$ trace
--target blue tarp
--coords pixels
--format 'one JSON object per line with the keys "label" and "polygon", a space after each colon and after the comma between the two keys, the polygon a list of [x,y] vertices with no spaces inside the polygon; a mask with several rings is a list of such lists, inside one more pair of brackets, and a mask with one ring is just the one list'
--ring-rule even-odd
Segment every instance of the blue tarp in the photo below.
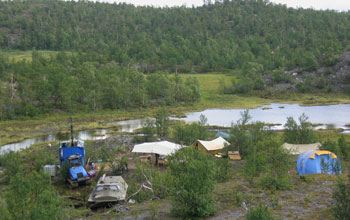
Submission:
{"label": "blue tarp", "polygon": [[297,161],[297,167],[296,167],[299,175],[312,174],[324,173],[333,174],[341,174],[342,172],[342,168],[340,162],[340,161],[336,156],[336,155],[331,152],[328,153],[322,150],[323,154],[318,155],[317,151],[306,151],[300,155]]}
{"label": "blue tarp", "polygon": [[227,133],[219,131],[218,131],[216,135],[216,137],[221,137],[227,140],[231,138],[230,137],[231,135]]}
{"label": "blue tarp", "polygon": [[86,163],[85,162],[84,160],[85,155],[85,152],[84,147],[72,146],[74,147],[60,147],[59,150],[60,165],[62,168],[62,164],[67,158],[69,156],[77,154],[81,155],[82,159],[82,164]]}

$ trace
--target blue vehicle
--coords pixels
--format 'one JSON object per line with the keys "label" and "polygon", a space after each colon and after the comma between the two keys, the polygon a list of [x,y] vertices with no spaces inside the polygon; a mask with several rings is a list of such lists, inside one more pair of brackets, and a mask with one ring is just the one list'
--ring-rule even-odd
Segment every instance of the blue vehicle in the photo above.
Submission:
{"label": "blue vehicle", "polygon": [[85,151],[84,146],[82,142],[77,141],[76,143],[72,142],[71,144],[66,142],[61,143],[59,149],[59,153],[60,167],[62,167],[64,163],[68,163],[70,168],[69,169],[69,177],[67,180],[71,185],[72,188],[78,187],[78,185],[83,184],[90,184],[91,180],[84,166],[85,164]]}
{"label": "blue vehicle", "polygon": [[85,168],[85,152],[84,143],[80,141],[74,141],[73,132],[73,122],[72,117],[70,117],[71,127],[70,125],[71,133],[71,142],[64,142],[59,144],[59,157],[60,165],[61,169],[64,163],[68,163],[70,168],[69,169],[69,176],[67,180],[70,184],[71,188],[75,188],[79,186],[79,184],[91,184],[91,179],[87,172]]}

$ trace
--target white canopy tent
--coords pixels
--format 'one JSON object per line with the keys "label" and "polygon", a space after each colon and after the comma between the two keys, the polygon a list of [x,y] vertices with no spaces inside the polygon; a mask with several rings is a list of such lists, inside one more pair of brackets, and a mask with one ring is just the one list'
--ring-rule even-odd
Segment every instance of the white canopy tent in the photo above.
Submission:
{"label": "white canopy tent", "polygon": [[167,156],[182,148],[183,146],[173,143],[166,141],[162,141],[158,142],[151,142],[135,145],[132,151],[132,152],[139,153],[152,153]]}
{"label": "white canopy tent", "polygon": [[293,155],[298,155],[303,153],[307,151],[318,151],[321,146],[321,145],[318,141],[317,143],[309,144],[294,144],[284,143],[282,146],[283,148],[288,150]]}

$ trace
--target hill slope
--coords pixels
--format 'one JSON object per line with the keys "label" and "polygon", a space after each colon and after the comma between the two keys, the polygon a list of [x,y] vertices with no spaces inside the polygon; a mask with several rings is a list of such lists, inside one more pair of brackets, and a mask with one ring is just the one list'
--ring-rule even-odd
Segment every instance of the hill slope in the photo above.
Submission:
{"label": "hill slope", "polygon": [[283,67],[290,69],[300,67],[315,69],[319,62],[327,62],[329,56],[342,53],[349,48],[350,38],[350,13],[340,13],[333,11],[317,11],[309,9],[294,9],[260,0],[236,0],[193,8],[178,7],[169,8],[136,7],[125,4],[113,4],[86,2],[75,2],[30,0],[22,2],[0,2],[0,47],[6,49],[75,50],[103,53],[104,59],[113,60],[122,64],[141,64],[144,70],[151,71],[155,69],[164,68],[173,70],[177,68],[181,71],[190,71],[194,66],[199,71],[205,71],[224,68],[235,69],[243,68],[248,62],[255,62],[263,65],[265,71]]}

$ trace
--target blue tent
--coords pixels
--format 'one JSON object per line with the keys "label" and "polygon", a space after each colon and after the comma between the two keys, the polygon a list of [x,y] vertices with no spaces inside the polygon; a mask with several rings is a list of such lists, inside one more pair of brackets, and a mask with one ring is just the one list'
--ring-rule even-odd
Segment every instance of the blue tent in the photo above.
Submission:
{"label": "blue tent", "polygon": [[231,138],[230,137],[231,135],[227,133],[219,131],[218,131],[216,135],[216,137],[221,137],[227,140]]}
{"label": "blue tent", "polygon": [[296,167],[299,175],[312,174],[324,173],[333,174],[341,174],[342,172],[340,161],[335,154],[329,151],[326,151],[322,150],[320,151],[307,151],[301,154],[298,159],[297,162],[297,167]]}

